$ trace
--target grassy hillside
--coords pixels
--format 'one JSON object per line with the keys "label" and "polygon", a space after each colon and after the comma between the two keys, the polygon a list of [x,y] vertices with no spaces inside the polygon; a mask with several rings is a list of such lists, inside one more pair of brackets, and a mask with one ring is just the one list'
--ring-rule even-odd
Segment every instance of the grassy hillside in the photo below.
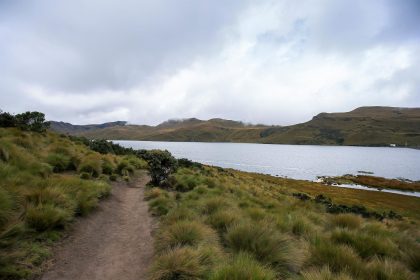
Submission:
{"label": "grassy hillside", "polygon": [[151,211],[159,218],[160,222],[155,238],[156,255],[151,272],[151,280],[174,279],[300,279],[313,280],[336,279],[364,279],[368,280],[391,279],[420,279],[420,240],[419,223],[420,199],[385,193],[327,187],[320,184],[210,167],[180,168],[163,187],[150,188],[147,194]]}
{"label": "grassy hillside", "polygon": [[64,130],[53,121],[52,128],[57,131],[94,138],[121,140],[187,141],[210,142],[237,142],[260,143],[291,144],[345,145],[374,146],[388,146],[392,144],[415,147],[420,146],[420,108],[367,107],[361,107],[350,112],[342,113],[322,113],[305,123],[283,127],[279,126],[249,125],[234,121],[219,119],[213,119],[206,121],[195,119],[188,119],[180,121],[168,121],[157,126],[131,125],[125,125],[121,122],[101,125],[88,125],[85,130],[79,126],[72,127],[69,123]]}
{"label": "grassy hillside", "polygon": [[134,156],[119,156],[94,152],[81,142],[71,140],[66,136],[60,136],[56,133],[46,132],[42,133],[30,131],[24,131],[18,128],[0,128],[0,279],[26,279],[41,272],[43,262],[50,257],[50,246],[62,236],[64,231],[75,217],[88,214],[91,210],[95,208],[101,198],[106,197],[110,191],[110,180],[128,180],[131,173],[137,168],[144,168],[147,164]]}
{"label": "grassy hillside", "polygon": [[420,108],[365,107],[362,107],[347,113],[322,113],[314,117],[311,121],[301,124],[280,128],[274,128],[264,131],[264,136],[261,142],[266,143],[318,144],[335,145],[388,146],[392,143],[401,146],[420,146]]}

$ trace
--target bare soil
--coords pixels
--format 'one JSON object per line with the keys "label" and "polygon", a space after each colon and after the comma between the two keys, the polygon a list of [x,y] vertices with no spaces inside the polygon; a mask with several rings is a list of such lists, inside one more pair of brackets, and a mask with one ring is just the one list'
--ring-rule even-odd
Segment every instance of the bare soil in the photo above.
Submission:
{"label": "bare soil", "polygon": [[86,217],[78,220],[69,236],[54,251],[54,259],[50,268],[40,279],[45,280],[92,280],[99,279],[103,280],[110,279],[126,280],[137,279],[147,279],[147,273],[153,254],[153,242],[152,235],[153,221],[148,212],[148,206],[144,198],[144,188],[149,179],[147,175],[143,174],[130,183],[120,182],[115,184],[110,197],[101,202],[97,210]]}

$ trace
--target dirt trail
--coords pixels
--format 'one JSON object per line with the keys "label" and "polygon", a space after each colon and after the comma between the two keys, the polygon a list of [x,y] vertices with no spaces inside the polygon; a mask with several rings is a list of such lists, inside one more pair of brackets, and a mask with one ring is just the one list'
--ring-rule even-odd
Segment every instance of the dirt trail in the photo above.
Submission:
{"label": "dirt trail", "polygon": [[151,233],[153,225],[148,210],[147,202],[144,201],[144,187],[149,178],[144,174],[129,186],[125,183],[116,183],[109,198],[101,202],[97,210],[85,218],[80,219],[76,224],[72,233],[55,251],[55,261],[51,268],[40,279],[45,280],[93,280],[98,279],[105,280],[109,279],[128,280],[134,279],[138,280],[147,278],[146,274],[152,258],[153,250]]}

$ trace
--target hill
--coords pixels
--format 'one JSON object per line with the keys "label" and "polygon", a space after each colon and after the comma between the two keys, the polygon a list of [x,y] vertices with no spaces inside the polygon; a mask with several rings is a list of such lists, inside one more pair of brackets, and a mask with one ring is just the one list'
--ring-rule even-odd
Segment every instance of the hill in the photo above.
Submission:
{"label": "hill", "polygon": [[369,146],[388,146],[392,144],[415,147],[420,146],[420,108],[378,107],[361,107],[349,112],[337,113],[320,113],[307,122],[288,126],[251,125],[236,121],[220,119],[200,120],[195,118],[179,120],[171,120],[155,126],[137,125],[128,125],[124,122],[107,123],[100,125],[72,126],[71,124],[59,125],[63,123],[52,122],[52,129],[58,132],[84,136],[91,138],[101,138],[115,140],[189,141],[204,142],[234,142],[257,143],[287,144],[344,145]]}

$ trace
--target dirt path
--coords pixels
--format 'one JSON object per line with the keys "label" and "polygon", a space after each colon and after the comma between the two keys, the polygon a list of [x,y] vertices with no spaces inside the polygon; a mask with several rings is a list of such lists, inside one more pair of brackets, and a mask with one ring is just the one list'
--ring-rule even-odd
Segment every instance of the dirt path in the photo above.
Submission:
{"label": "dirt path", "polygon": [[55,251],[55,261],[51,268],[42,276],[41,280],[92,280],[99,279],[103,280],[112,279],[126,280],[137,279],[147,279],[146,273],[151,261],[153,252],[151,231],[153,227],[147,204],[143,199],[144,195],[144,187],[149,178],[144,175],[137,179],[129,186],[125,183],[117,183],[113,188],[111,197],[101,202],[97,210],[89,216],[78,221],[69,237]]}

